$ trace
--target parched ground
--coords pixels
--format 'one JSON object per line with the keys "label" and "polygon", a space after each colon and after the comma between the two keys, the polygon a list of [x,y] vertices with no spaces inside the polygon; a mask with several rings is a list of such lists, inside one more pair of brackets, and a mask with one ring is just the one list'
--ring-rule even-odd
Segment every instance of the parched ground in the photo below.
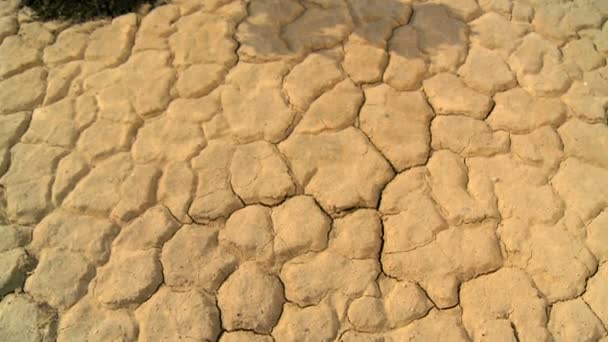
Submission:
{"label": "parched ground", "polygon": [[443,0],[410,3],[402,0],[174,0],[173,4],[116,18],[75,25],[35,22],[12,0],[0,0],[0,311],[0,342],[56,341],[312,341],[374,342],[405,341],[608,341],[608,65],[608,0]]}

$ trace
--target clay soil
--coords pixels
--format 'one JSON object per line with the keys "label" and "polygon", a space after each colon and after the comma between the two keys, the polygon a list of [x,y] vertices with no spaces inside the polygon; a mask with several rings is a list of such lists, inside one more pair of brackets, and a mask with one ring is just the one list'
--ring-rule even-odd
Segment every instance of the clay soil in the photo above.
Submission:
{"label": "clay soil", "polygon": [[120,16],[83,22],[39,21],[15,0],[0,0],[0,342],[56,341],[387,342],[414,341],[608,341],[608,0],[176,0],[158,7],[145,6]]}

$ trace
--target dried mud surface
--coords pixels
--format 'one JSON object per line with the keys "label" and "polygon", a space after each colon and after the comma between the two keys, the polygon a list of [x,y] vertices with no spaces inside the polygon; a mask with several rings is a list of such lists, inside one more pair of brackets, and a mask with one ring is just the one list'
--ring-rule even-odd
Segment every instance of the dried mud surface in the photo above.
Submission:
{"label": "dried mud surface", "polygon": [[608,65],[608,2],[604,0],[441,0],[422,2],[399,0],[174,0],[172,4],[115,18],[74,25],[34,22],[15,0],[1,0],[0,5],[0,341],[344,341],[608,341]]}

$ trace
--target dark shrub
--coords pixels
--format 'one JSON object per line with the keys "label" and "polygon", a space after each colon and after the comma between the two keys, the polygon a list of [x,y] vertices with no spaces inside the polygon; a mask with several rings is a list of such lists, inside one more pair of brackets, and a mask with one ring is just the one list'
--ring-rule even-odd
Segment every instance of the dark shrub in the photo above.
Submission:
{"label": "dark shrub", "polygon": [[67,19],[77,21],[83,21],[100,17],[112,17],[134,11],[143,3],[152,3],[152,0],[22,0],[22,5],[30,8],[34,11],[37,18],[42,20]]}

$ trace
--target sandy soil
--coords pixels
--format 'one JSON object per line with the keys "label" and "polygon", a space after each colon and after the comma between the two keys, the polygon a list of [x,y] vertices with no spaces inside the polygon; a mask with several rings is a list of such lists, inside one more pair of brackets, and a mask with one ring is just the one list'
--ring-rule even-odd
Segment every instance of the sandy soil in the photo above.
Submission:
{"label": "sandy soil", "polygon": [[401,0],[181,0],[141,13],[76,25],[35,22],[11,0],[0,1],[0,342],[52,341],[312,341],[375,342],[406,341],[608,341],[608,65],[608,0],[437,0],[424,3]]}

